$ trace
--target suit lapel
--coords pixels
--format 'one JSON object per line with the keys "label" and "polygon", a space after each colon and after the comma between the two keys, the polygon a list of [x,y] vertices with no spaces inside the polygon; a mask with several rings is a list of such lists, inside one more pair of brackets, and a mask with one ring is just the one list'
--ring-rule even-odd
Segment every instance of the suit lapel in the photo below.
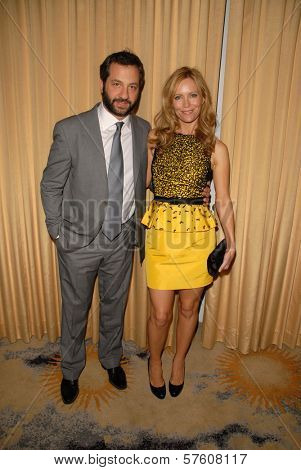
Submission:
{"label": "suit lapel", "polygon": [[132,133],[133,155],[133,166],[134,182],[135,186],[139,175],[140,165],[140,161],[141,149],[143,148],[139,131],[136,117],[132,114],[131,119]]}
{"label": "suit lapel", "polygon": [[[99,124],[97,108],[98,104],[87,113],[86,114],[85,119],[83,123],[83,130],[86,136],[88,135],[88,139],[90,146],[90,154],[93,153],[93,159],[100,163],[100,175],[101,179],[100,183],[107,193],[108,191],[108,183],[106,165],[104,150]],[[141,129],[139,133],[139,125],[135,115],[131,115],[132,136],[133,154],[133,168],[134,184],[136,187],[136,183],[139,176],[141,161],[141,151],[143,148],[144,144],[141,140]]]}
{"label": "suit lapel", "polygon": [[104,149],[101,134],[99,123],[98,114],[97,107],[98,109],[98,103],[91,111],[86,114],[85,127],[85,133],[89,135],[90,149],[93,154],[95,161],[99,162],[100,166],[100,177],[101,179],[100,184],[103,184],[107,192],[108,190],[108,184],[105,157]]}

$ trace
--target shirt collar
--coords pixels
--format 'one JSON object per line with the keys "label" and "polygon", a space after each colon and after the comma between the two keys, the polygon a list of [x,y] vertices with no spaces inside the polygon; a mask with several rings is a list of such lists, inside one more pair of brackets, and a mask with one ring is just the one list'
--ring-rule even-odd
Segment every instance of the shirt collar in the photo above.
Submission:
{"label": "shirt collar", "polygon": [[124,124],[123,128],[129,128],[130,126],[130,115],[128,115],[121,120],[119,120],[108,111],[103,104],[104,103],[100,103],[98,109],[98,113],[101,129],[101,130],[105,131],[112,127],[113,126],[118,122],[123,122]]}

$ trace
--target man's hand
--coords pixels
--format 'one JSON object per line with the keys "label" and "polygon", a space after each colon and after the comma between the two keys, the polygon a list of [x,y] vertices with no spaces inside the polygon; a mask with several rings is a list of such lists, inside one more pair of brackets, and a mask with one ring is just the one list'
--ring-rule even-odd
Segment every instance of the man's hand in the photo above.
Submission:
{"label": "man's hand", "polygon": [[210,182],[211,181],[209,181],[203,190],[202,195],[204,202],[204,206],[205,204],[208,208],[210,201],[211,197]]}

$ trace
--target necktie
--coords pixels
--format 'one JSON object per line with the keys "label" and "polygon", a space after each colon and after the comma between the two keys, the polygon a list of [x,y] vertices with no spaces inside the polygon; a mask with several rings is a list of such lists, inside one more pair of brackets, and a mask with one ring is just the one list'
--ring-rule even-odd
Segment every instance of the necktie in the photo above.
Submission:
{"label": "necktie", "polygon": [[124,123],[122,122],[117,122],[116,125],[117,128],[114,135],[113,139],[108,172],[108,188],[109,194],[105,217],[102,228],[102,231],[107,238],[111,240],[117,237],[121,231],[122,217],[123,191],[124,172],[123,163],[123,155],[121,143],[121,129]]}

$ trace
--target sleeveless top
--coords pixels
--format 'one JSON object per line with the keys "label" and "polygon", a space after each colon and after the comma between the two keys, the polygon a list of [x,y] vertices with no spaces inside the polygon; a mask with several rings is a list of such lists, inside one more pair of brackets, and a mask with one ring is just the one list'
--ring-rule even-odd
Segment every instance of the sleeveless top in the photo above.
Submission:
{"label": "sleeveless top", "polygon": [[[201,141],[193,135],[175,134],[173,141],[167,148],[160,151],[156,149],[154,155],[152,165],[152,190],[155,196],[171,198],[198,198],[202,197],[202,192],[208,181],[212,180],[211,158]],[[206,206],[197,204],[171,204],[167,202],[153,200],[142,219],[142,223],[148,228],[153,228],[159,230],[178,232],[192,232],[206,231],[216,227],[216,222],[213,214]]]}

